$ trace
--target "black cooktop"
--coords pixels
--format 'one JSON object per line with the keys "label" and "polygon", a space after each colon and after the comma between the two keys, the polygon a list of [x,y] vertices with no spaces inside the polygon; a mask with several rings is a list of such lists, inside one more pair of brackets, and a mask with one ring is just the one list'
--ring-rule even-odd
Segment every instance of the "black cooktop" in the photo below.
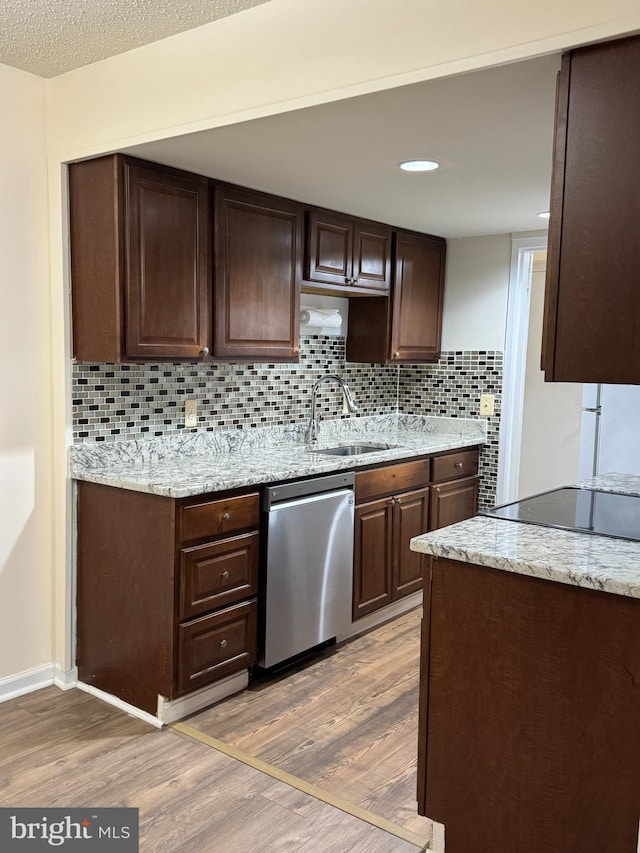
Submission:
{"label": "black cooktop", "polygon": [[640,496],[571,487],[565,487],[537,495],[489,510],[481,511],[482,515],[543,526],[632,540],[640,541]]}

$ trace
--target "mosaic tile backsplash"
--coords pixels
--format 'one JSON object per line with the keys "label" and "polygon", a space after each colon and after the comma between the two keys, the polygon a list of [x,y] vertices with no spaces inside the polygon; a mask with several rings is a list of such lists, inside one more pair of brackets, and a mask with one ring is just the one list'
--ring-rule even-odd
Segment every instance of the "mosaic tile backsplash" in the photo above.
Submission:
{"label": "mosaic tile backsplash", "polygon": [[480,448],[480,490],[479,503],[481,508],[489,508],[495,505],[498,464],[499,435],[503,374],[503,353],[495,351],[452,351],[442,353],[441,359],[433,364],[403,367],[400,372],[398,403],[400,411],[409,414],[464,417],[478,417],[481,394],[495,394],[495,414],[487,419],[487,443]]}
{"label": "mosaic tile backsplash", "polygon": [[[345,363],[345,337],[312,335],[301,337],[300,361],[296,364],[204,364],[196,363],[123,365],[76,363],[73,367],[73,425],[75,442],[108,441],[175,434],[184,430],[184,400],[195,399],[198,404],[198,431],[283,425],[308,419],[311,389],[316,380],[327,373],[338,373],[349,383],[361,415],[384,415],[400,410],[407,413],[478,417],[480,392],[496,394],[496,415],[489,419],[489,444],[481,449],[481,506],[494,505],[497,468],[497,446],[502,378],[502,352],[445,352],[436,364],[404,367]],[[342,394],[336,386],[323,384],[318,395],[318,410],[322,420],[342,416]]]}

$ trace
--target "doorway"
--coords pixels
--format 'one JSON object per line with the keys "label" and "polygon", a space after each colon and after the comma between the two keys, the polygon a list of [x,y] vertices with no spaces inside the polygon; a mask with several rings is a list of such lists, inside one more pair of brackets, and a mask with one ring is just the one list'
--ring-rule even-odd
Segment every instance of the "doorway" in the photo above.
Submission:
{"label": "doorway", "polygon": [[546,262],[546,237],[513,238],[504,363],[503,409],[500,434],[497,503],[502,504],[577,481],[579,474],[579,463],[582,398],[582,385],[574,383],[546,383],[540,366]]}

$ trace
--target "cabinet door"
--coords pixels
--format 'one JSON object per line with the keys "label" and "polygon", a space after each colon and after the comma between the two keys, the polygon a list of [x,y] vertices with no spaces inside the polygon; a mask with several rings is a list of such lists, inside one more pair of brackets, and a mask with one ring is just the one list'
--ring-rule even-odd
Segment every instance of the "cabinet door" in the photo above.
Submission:
{"label": "cabinet door", "polygon": [[305,280],[338,285],[351,285],[353,276],[353,247],[354,229],[353,220],[338,214],[320,211],[310,211],[307,215],[307,223],[305,243]]}
{"label": "cabinet door", "polygon": [[430,519],[429,530],[435,530],[472,517],[477,513],[479,482],[479,476],[474,476],[432,486],[430,490]]}
{"label": "cabinet door", "polygon": [[391,228],[363,221],[356,220],[354,234],[353,263],[353,285],[376,289],[382,292],[388,292],[390,288],[391,270],[391,252],[392,232]]}
{"label": "cabinet door", "polygon": [[390,349],[389,357],[390,361],[421,361],[439,358],[440,353],[445,259],[446,242],[438,238],[398,231],[396,242]]}
{"label": "cabinet door", "polygon": [[299,350],[299,295],[301,275],[301,253],[302,207],[295,202],[233,187],[217,186],[215,190],[215,282],[214,286],[215,318],[214,354],[219,357],[282,361],[297,359]]}
{"label": "cabinet door", "polygon": [[640,384],[640,349],[638,345],[638,319],[640,313],[638,216],[638,139],[640,132],[640,37],[636,36],[575,50],[564,56],[558,88],[545,307],[543,366],[546,380],[598,383]]}
{"label": "cabinet door", "polygon": [[366,615],[392,602],[392,544],[393,506],[390,498],[363,504],[355,507],[354,569],[353,616],[354,620]]}
{"label": "cabinet door", "polygon": [[208,238],[208,179],[124,161],[126,260],[126,356],[147,358],[197,358],[209,341],[209,298],[210,286]]}
{"label": "cabinet door", "polygon": [[396,496],[393,500],[393,589],[392,596],[394,600],[421,590],[423,585],[423,569],[424,559],[422,554],[410,550],[410,539],[428,531],[429,487]]}

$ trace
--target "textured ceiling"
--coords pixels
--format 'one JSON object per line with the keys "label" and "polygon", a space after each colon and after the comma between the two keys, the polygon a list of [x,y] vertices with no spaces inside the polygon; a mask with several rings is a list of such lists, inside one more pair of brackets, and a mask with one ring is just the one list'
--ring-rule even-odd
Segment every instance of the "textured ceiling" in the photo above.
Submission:
{"label": "textured ceiling", "polygon": [[63,0],[1,0],[0,27],[0,62],[43,77],[52,77],[68,71],[202,25],[264,3],[269,0]]}

